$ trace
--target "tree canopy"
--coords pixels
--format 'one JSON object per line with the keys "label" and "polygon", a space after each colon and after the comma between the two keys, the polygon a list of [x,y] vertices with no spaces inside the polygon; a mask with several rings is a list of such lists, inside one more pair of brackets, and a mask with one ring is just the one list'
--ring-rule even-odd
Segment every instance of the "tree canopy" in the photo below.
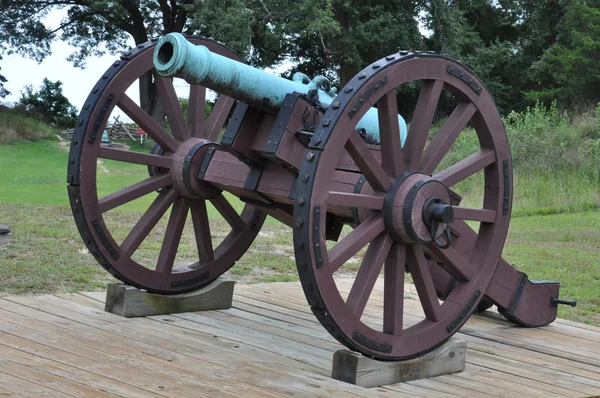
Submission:
{"label": "tree canopy", "polygon": [[[342,85],[369,63],[400,49],[433,50],[458,58],[475,70],[493,94],[501,111],[520,110],[538,100],[546,102],[557,100],[560,106],[568,107],[599,102],[600,70],[600,0],[298,0],[62,0],[0,0],[0,50],[17,52],[40,61],[48,54],[52,40],[63,40],[78,48],[69,58],[81,67],[88,57],[108,52],[115,53],[127,47],[127,40],[132,38],[136,44],[170,32],[198,34],[220,41],[257,67],[273,67],[285,61],[294,65],[288,74],[300,70],[309,75],[323,74]],[[156,96],[151,76],[140,80],[143,108],[159,119],[164,115]],[[51,29],[43,24],[43,19],[51,10],[66,9],[66,16],[58,28]]]}
{"label": "tree canopy", "polygon": [[[116,54],[129,47],[128,40],[132,38],[136,45],[147,41],[151,38],[172,32],[183,32],[189,29],[188,13],[184,6],[191,4],[192,0],[55,0],[0,0],[0,50],[17,53],[39,61],[50,54],[52,41],[57,40],[65,41],[77,49],[68,58],[77,66],[83,67],[87,58],[107,53]],[[150,74],[140,80],[140,95],[142,108],[158,120],[164,118],[164,109],[159,99]],[[57,28],[52,29],[43,23],[43,19],[52,11],[66,9],[66,15]]]}
{"label": "tree canopy", "polygon": [[43,120],[50,125],[57,128],[66,128],[71,127],[75,124],[77,117],[77,110],[64,95],[62,89],[62,82],[59,81],[53,82],[46,78],[44,78],[43,82],[38,91],[34,91],[33,86],[29,85],[24,88],[25,92],[21,92],[21,97],[16,106],[17,109],[22,110],[31,115],[34,115]]}

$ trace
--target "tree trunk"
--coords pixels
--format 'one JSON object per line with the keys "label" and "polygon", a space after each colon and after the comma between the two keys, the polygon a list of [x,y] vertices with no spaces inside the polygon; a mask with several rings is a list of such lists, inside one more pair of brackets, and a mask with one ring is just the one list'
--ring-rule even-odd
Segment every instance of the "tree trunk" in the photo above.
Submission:
{"label": "tree trunk", "polygon": [[161,125],[163,124],[166,115],[164,106],[158,94],[156,86],[153,81],[153,77],[152,72],[149,72],[139,78],[140,105],[142,109]]}

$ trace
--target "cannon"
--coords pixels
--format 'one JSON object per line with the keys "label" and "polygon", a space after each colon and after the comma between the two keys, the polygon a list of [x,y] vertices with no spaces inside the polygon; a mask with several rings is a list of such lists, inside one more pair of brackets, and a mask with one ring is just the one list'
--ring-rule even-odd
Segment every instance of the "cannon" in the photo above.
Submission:
{"label": "cannon", "polygon": [[[503,123],[488,90],[467,66],[442,54],[400,51],[365,67],[336,94],[322,76],[312,80],[298,73],[292,82],[250,67],[226,47],[207,39],[171,34],[136,47],[116,61],[99,80],[84,105],[73,136],[68,167],[68,191],[75,222],[91,254],[109,273],[127,284],[159,294],[184,293],[208,284],[229,269],[249,248],[269,215],[292,229],[296,266],[308,304],[320,323],[344,346],[378,360],[398,360],[416,357],[434,349],[456,333],[474,311],[494,304],[509,321],[531,327],[547,325],[555,319],[558,304],[574,304],[560,299],[558,282],[531,280],[501,257],[509,225],[513,197],[511,156]],[[157,143],[149,153],[100,146],[100,137],[109,117],[116,107],[126,114]],[[169,123],[161,124],[144,111],[126,90],[151,76],[157,89]],[[121,189],[109,193],[100,181],[101,165],[112,160],[143,168],[145,176],[137,182],[124,175]],[[443,159],[461,134],[476,134],[479,149],[463,159],[448,162]],[[143,198],[150,198],[147,208],[130,229],[122,226],[120,209]],[[409,84],[420,89],[411,112],[399,117],[399,87]],[[477,199],[463,204],[461,182],[478,177],[484,187]],[[336,275],[350,260],[360,262],[351,287],[339,285]],[[190,238],[198,256],[190,264],[175,260],[184,237]],[[422,310],[405,307],[404,282],[411,275]],[[189,81],[189,106],[186,118],[176,92],[173,78]],[[228,231],[218,237],[211,233],[208,205],[215,207]],[[383,300],[381,320],[362,316],[369,299]],[[438,129],[433,125],[440,102],[453,103],[454,109]],[[370,297],[379,275],[383,274],[383,298]],[[210,113],[205,117],[205,104],[211,92],[218,95]],[[160,243],[143,249],[150,235]]]}

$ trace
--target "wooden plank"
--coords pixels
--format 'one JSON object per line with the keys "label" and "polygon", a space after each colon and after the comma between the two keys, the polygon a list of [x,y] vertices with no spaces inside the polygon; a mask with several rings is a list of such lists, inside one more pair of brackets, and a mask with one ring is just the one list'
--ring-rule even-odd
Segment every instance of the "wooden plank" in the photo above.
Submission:
{"label": "wooden plank", "polygon": [[[582,383],[591,385],[595,387],[596,385],[592,378],[589,377],[592,375],[588,372],[585,378],[578,380]],[[561,372],[566,372],[567,375],[570,375],[569,371],[574,372],[571,367],[566,364],[562,366],[556,366],[554,363],[555,367],[559,367]],[[534,365],[539,365],[547,363],[552,363],[552,356],[548,355],[547,357],[542,360],[538,360]],[[526,361],[529,360],[530,355],[524,354],[522,359]],[[380,326],[382,324],[380,319],[376,319],[374,323]],[[290,297],[295,295],[288,289],[287,295]],[[271,291],[273,297],[273,291],[277,291],[279,289],[275,286]],[[469,327],[470,323],[468,323],[466,328],[462,328],[466,331],[470,330]],[[342,285],[346,283],[348,289],[350,284],[344,281],[341,282]],[[517,328],[519,330],[532,331],[529,329]],[[496,354],[501,356],[504,354],[496,352]],[[485,348],[485,344],[478,346]],[[374,300],[377,301],[381,304],[380,299]],[[517,337],[511,340],[516,340],[519,341]],[[535,331],[542,330],[540,329],[535,329]],[[419,304],[416,301],[415,304]],[[506,321],[505,324],[509,324]],[[367,319],[369,316],[367,314]],[[292,298],[289,300],[293,300]],[[569,392],[565,392],[566,394]],[[548,379],[545,380],[548,381]],[[520,347],[523,348],[525,347]],[[594,368],[597,369],[599,368]],[[574,371],[577,372],[579,371]]]}
{"label": "wooden plank", "polygon": [[[204,356],[196,357],[142,344],[136,351],[137,345],[135,340],[125,340],[123,344],[113,348],[104,341],[103,347],[108,352],[89,352],[86,356],[102,362],[107,365],[112,365],[116,374],[121,375],[125,372],[141,375],[148,375],[151,380],[166,379],[189,390],[190,396],[200,396],[194,390],[206,391],[209,396],[213,396],[211,391],[218,392],[223,396],[239,396],[243,391],[245,395],[253,394],[260,396],[281,396],[265,389],[241,382],[239,379],[251,377],[246,371],[241,377],[229,380],[226,391],[219,391],[222,386],[223,374],[227,374],[227,369],[208,362]],[[78,353],[85,353],[91,349],[93,341],[85,342],[86,346],[79,345],[75,342],[69,345],[68,349]],[[156,345],[177,344],[164,339],[164,332],[161,339],[157,339]],[[75,341],[80,333],[74,333],[69,337],[69,341]],[[189,351],[195,348],[191,345],[178,351]],[[140,334],[140,330],[132,330],[134,335]],[[57,309],[58,305],[53,303],[52,307]],[[88,368],[93,365],[85,363]],[[43,307],[42,303],[37,307]]]}
{"label": "wooden plank", "polygon": [[352,351],[342,350],[335,352],[333,357],[332,378],[364,387],[373,387],[404,382],[460,372],[464,370],[467,345],[465,340],[451,339],[435,350],[417,358],[403,361],[377,361]]}
{"label": "wooden plank", "polygon": [[329,357],[329,352],[337,350],[343,347],[330,336],[321,334],[321,338],[315,338],[318,332],[314,330],[291,325],[286,326],[285,324],[274,320],[262,319],[256,316],[245,317],[240,314],[230,314],[228,310],[221,313],[219,312],[204,313],[202,315],[208,318],[229,323],[238,327],[242,327],[274,336],[278,336],[296,342],[303,343],[312,348],[320,348],[326,351],[326,358]]}
{"label": "wooden plank", "polygon": [[[179,334],[173,334],[172,330],[177,328],[173,322],[153,322],[148,319],[127,319],[105,314],[119,321],[118,325],[123,325],[124,330],[119,330],[103,323],[103,328],[109,327],[112,335],[126,331],[132,336],[132,340],[126,340],[122,349],[124,354],[137,356],[136,350],[137,344],[134,338],[146,337],[145,333],[156,324],[156,334],[161,337],[158,344],[162,343],[169,351],[163,354],[159,352],[153,355],[164,357],[170,353],[168,360],[185,363],[185,359],[181,359],[177,353],[196,358],[208,363],[202,368],[196,364],[189,364],[189,368],[199,371],[198,378],[211,379],[210,371],[206,372],[205,367],[215,368],[213,372],[216,376],[235,372],[234,385],[242,380],[259,384],[264,388],[281,391],[285,396],[295,392],[289,388],[290,383],[298,388],[308,391],[314,390],[313,396],[317,396],[328,388],[338,391],[340,382],[334,387],[329,385],[332,381],[323,370],[323,376],[310,372],[297,370],[307,366],[279,356],[266,357],[263,353],[257,358],[255,349],[249,354],[244,357],[244,346],[239,343],[233,343],[228,347],[215,346],[213,351],[209,351],[200,340],[190,340],[189,338],[194,332],[207,338],[213,343],[220,341],[209,335],[191,330],[186,330]],[[226,360],[232,371],[223,369],[216,365]],[[153,348],[146,346],[140,346],[138,350],[147,353],[152,353]],[[267,380],[263,376],[268,373],[278,377],[274,377]],[[356,391],[347,391],[348,396],[358,395]],[[187,337],[191,342],[179,348]],[[80,324],[76,334],[82,334],[83,329]],[[103,337],[104,332],[97,330],[98,337]],[[315,388],[316,379],[323,387]],[[235,386],[230,385],[227,389],[235,391]],[[248,386],[246,390],[251,391],[253,386]],[[286,372],[285,370],[295,368],[296,370]],[[66,295],[74,298],[80,295]],[[72,307],[79,307],[73,302]],[[98,311],[99,315],[105,313]],[[248,392],[242,395],[247,396]],[[292,383],[291,378],[295,379]]]}
{"label": "wooden plank", "polygon": [[[68,354],[36,342],[9,334],[4,334],[0,344],[0,352],[4,356],[10,355],[11,360],[25,366],[29,366],[41,372],[45,372],[60,378],[63,378],[98,389],[103,390],[111,394],[136,398],[166,396],[152,391],[153,382],[149,379],[144,381],[144,385],[136,386],[134,385],[140,378],[134,373],[120,371],[119,375],[111,374],[100,375],[96,372],[109,371],[108,367],[101,367],[88,358],[87,369],[78,368],[76,363],[84,360],[78,361]],[[120,381],[118,377],[122,378],[127,373],[127,383]],[[29,379],[26,373],[22,377]],[[77,396],[75,391],[73,396]]]}
{"label": "wooden plank", "polygon": [[2,372],[6,374],[32,382],[42,387],[50,388],[66,393],[71,396],[76,397],[91,397],[95,398],[116,396],[109,391],[116,391],[119,387],[104,387],[104,384],[100,384],[100,390],[91,386],[94,382],[93,378],[86,377],[84,380],[86,384],[82,384],[70,378],[73,369],[65,371],[68,367],[62,366],[54,361],[40,361],[40,358],[32,354],[0,345],[0,352],[4,358],[12,358],[9,360],[2,360]]}
{"label": "wooden plank", "polygon": [[108,283],[105,305],[105,311],[128,318],[155,315],[231,308],[231,306],[235,281],[219,278],[210,284],[197,290],[183,294],[165,295],[154,294],[120,283]]}
{"label": "wooden plank", "polygon": [[16,396],[21,396],[34,398],[41,397],[67,398],[71,398],[74,396],[53,389],[46,386],[42,386],[38,384],[29,381],[25,379],[13,376],[0,371],[0,386],[10,393],[19,395]]}
{"label": "wooden plank", "polygon": [[[465,372],[389,386],[365,389],[329,378],[332,352],[339,346],[317,322],[309,307],[298,282],[237,286],[232,309],[196,314],[195,320],[185,319],[188,314],[155,316],[146,318],[124,318],[103,312],[105,297],[99,292],[35,297],[6,297],[0,300],[0,316],[5,322],[0,323],[0,392],[27,396],[91,396],[95,393],[128,396],[148,396],[153,393],[157,396],[234,396],[238,397],[283,396],[440,396],[575,396],[596,395],[600,392],[600,328],[559,320],[549,327],[536,329],[514,327],[494,313],[472,317],[456,336],[468,341],[469,347]],[[362,320],[376,328],[381,328],[383,279],[378,279]],[[408,323],[420,320],[423,312],[417,300],[406,300],[406,318]],[[353,278],[336,278],[343,296],[349,291]],[[119,379],[120,394],[104,388],[113,384]],[[150,387],[165,380],[164,390]],[[416,299],[408,284],[404,290]],[[33,377],[24,377],[30,369]]]}
{"label": "wooden plank", "polygon": [[[465,371],[451,376],[440,376],[439,379],[446,381],[450,384],[465,382],[471,388],[473,388],[473,381],[479,381],[483,383],[489,391],[493,391],[502,396],[512,396],[521,397],[525,396],[532,397],[548,397],[548,392],[543,389],[549,387],[544,383],[542,383],[522,377],[511,375],[492,369],[472,364],[467,361],[467,363]],[[554,392],[555,397],[562,397],[564,396]]]}

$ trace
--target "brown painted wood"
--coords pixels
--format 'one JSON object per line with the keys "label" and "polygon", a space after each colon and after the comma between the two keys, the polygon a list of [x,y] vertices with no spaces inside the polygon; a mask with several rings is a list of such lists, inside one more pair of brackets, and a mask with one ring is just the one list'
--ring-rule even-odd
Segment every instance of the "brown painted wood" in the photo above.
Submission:
{"label": "brown painted wood", "polygon": [[[112,275],[128,284],[160,293],[178,293],[191,290],[209,283],[230,268],[247,249],[260,230],[265,214],[249,205],[239,214],[234,214],[224,205],[219,208],[225,220],[232,225],[231,230],[218,246],[212,247],[207,219],[202,214],[201,206],[192,206],[192,220],[186,220],[191,201],[214,199],[221,191],[196,179],[208,149],[218,145],[203,138],[215,140],[222,130],[233,105],[233,100],[220,94],[212,111],[204,124],[206,91],[204,87],[192,85],[190,91],[191,108],[186,121],[171,79],[156,77],[156,83],[169,123],[169,133],[125,93],[129,87],[136,87],[140,80],[154,72],[152,57],[156,41],[150,41],[138,46],[109,68],[87,100],[74,133],[69,166],[69,194],[76,222],[89,251]],[[104,148],[97,137],[116,108],[120,108],[158,143],[148,154]],[[103,158],[148,166],[149,177],[99,199],[98,190],[98,161]],[[119,234],[114,237],[111,223],[104,223],[104,214],[144,195],[155,196],[157,190],[158,195],[123,242]],[[166,212],[173,206],[171,220],[163,238],[163,248],[153,257],[131,258]],[[176,272],[172,272],[182,230],[186,221],[194,224],[194,232],[198,235],[194,243],[199,249],[198,260],[188,264],[177,264]],[[196,37],[188,37],[192,43],[204,45],[211,51],[226,57],[240,60],[233,52],[212,41]]]}

